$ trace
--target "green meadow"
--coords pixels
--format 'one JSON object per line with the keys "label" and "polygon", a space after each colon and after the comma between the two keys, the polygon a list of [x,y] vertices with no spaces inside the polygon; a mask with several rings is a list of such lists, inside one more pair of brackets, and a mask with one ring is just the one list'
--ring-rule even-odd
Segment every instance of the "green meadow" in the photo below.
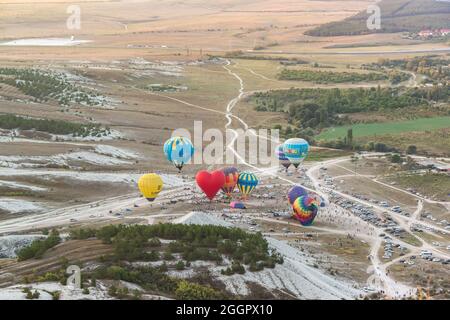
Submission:
{"label": "green meadow", "polygon": [[353,138],[373,136],[380,136],[388,134],[399,134],[407,132],[430,131],[445,128],[450,128],[450,117],[446,117],[422,118],[412,120],[380,123],[360,124],[351,125],[328,128],[321,132],[316,138],[318,140],[334,140],[338,138],[344,138],[347,134],[348,129],[353,128]]}

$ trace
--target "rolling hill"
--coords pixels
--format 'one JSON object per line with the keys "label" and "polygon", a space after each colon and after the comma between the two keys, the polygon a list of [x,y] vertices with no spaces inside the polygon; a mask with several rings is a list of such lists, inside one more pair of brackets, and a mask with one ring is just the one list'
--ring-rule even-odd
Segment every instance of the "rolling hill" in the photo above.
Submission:
{"label": "rolling hill", "polygon": [[381,10],[381,29],[377,30],[371,30],[367,28],[366,22],[370,14],[364,10],[353,16],[341,21],[328,23],[307,31],[306,34],[313,36],[332,36],[355,35],[376,33],[413,32],[427,29],[450,28],[450,2],[445,1],[427,0],[383,0],[378,3]]}

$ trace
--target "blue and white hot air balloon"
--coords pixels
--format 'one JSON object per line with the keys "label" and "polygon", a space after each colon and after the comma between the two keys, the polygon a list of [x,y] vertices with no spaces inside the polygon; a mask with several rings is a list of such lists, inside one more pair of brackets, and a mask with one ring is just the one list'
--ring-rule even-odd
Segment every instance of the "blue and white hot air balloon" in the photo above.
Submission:
{"label": "blue and white hot air balloon", "polygon": [[182,137],[173,137],[165,142],[164,147],[164,153],[167,159],[174,164],[176,168],[178,168],[180,172],[183,167],[191,158],[194,153],[194,148],[192,142],[188,138]]}
{"label": "blue and white hot air balloon", "polygon": [[283,146],[283,150],[284,154],[295,167],[296,169],[302,163],[307,156],[309,151],[309,144],[306,140],[299,138],[293,138],[286,141]]}

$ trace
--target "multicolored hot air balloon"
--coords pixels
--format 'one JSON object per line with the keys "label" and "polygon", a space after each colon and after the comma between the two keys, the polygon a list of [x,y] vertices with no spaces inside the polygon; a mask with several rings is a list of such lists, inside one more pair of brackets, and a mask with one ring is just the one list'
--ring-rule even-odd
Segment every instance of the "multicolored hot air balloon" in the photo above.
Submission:
{"label": "multicolored hot air balloon", "polygon": [[154,173],[150,173],[148,174],[143,174],[138,181],[138,187],[141,193],[147,200],[151,202],[155,200],[155,199],[163,188],[163,182],[160,176]]}
{"label": "multicolored hot air balloon", "polygon": [[247,199],[248,195],[253,191],[258,184],[258,180],[256,176],[252,173],[242,172],[239,176],[237,185],[244,199]]}
{"label": "multicolored hot air balloon", "polygon": [[275,155],[276,155],[280,163],[286,170],[286,172],[291,165],[291,164],[290,160],[286,157],[283,150],[284,146],[283,145],[279,145],[276,149],[275,151]]}
{"label": "multicolored hot air balloon", "polygon": [[176,168],[178,168],[180,172],[183,167],[191,158],[194,153],[194,147],[192,143],[188,138],[182,137],[173,137],[165,142],[164,147],[164,153],[167,159],[174,164]]}
{"label": "multicolored hot air balloon", "polygon": [[293,186],[288,192],[288,200],[291,205],[293,205],[293,204],[297,198],[304,196],[307,196],[307,191],[303,188],[299,186]]}
{"label": "multicolored hot air balloon", "polygon": [[317,202],[312,197],[306,196],[298,197],[293,204],[293,217],[299,221],[303,226],[310,226],[313,222],[318,212],[319,206]]}
{"label": "multicolored hot air balloon", "polygon": [[303,161],[307,157],[309,150],[309,144],[306,140],[299,138],[293,138],[286,141],[283,145],[283,151],[285,155],[293,165],[297,168]]}
{"label": "multicolored hot air balloon", "polygon": [[222,191],[230,198],[237,184],[239,176],[238,170],[234,167],[227,167],[221,170],[224,173],[225,177],[225,183],[222,188]]}

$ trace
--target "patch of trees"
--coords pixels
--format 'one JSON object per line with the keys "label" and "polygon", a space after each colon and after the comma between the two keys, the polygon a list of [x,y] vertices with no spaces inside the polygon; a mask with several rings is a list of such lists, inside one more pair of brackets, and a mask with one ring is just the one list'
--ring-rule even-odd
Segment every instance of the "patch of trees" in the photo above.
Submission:
{"label": "patch of trees", "polygon": [[27,287],[23,289],[22,292],[26,294],[25,298],[28,300],[30,300],[39,299],[40,295],[39,291],[35,290],[33,293],[30,288]]}
{"label": "patch of trees", "polygon": [[47,238],[33,241],[30,245],[18,250],[16,253],[19,261],[22,261],[34,258],[36,259],[41,258],[48,249],[52,248],[61,242],[61,239],[58,232],[54,229]]}
{"label": "patch of trees", "polygon": [[409,145],[407,148],[406,153],[410,155],[414,155],[417,154],[417,147],[414,145]]}
{"label": "patch of trees", "polygon": [[411,75],[403,72],[393,71],[392,71],[388,73],[389,81],[390,79],[391,84],[395,85],[408,80],[411,78]]}
{"label": "patch of trees", "polygon": [[[76,239],[86,239],[94,236],[105,243],[112,244],[114,248],[114,260],[119,261],[156,261],[162,258],[168,261],[173,260],[173,254],[178,254],[187,262],[199,260],[221,263],[224,255],[233,261],[245,265],[260,265],[271,268],[278,264],[284,263],[282,257],[274,251],[270,251],[267,242],[260,233],[252,234],[237,228],[229,228],[218,226],[208,226],[173,224],[159,224],[149,226],[135,225],[131,226],[117,225],[106,226],[98,230],[86,229],[80,229],[72,231],[71,238]],[[163,255],[154,249],[160,245],[157,238],[172,240],[165,248],[159,248],[165,250]]]}
{"label": "patch of trees", "polygon": [[[162,294],[171,296],[177,299],[194,300],[203,299],[201,300],[227,299],[226,295],[220,291],[209,286],[195,283],[187,280],[179,279],[167,275],[164,268],[144,267],[133,267],[129,265],[114,265],[101,267],[86,275],[87,278],[100,279],[121,280],[137,284],[146,290],[158,294]],[[124,298],[130,298],[129,291],[120,290],[113,286],[108,293],[113,296]],[[137,298],[135,294],[132,298]]]}
{"label": "patch of trees", "polygon": [[178,300],[209,300],[213,299],[216,300],[225,298],[223,294],[210,287],[191,282],[184,280],[180,280],[177,287],[175,291],[175,295]]}
{"label": "patch of trees", "polygon": [[450,59],[448,59],[432,56],[426,56],[422,57],[416,57],[409,59],[381,59],[376,63],[370,64],[365,68],[374,69],[383,67],[386,68],[399,68],[399,69],[426,75],[433,80],[438,80],[436,81],[445,80],[450,81],[450,68],[448,67],[450,64]]}
{"label": "patch of trees", "polygon": [[394,163],[398,164],[403,162],[404,159],[402,158],[400,154],[396,153],[394,153],[389,156],[391,162]]}
{"label": "patch of trees", "polygon": [[111,296],[121,300],[140,300],[142,295],[142,293],[138,290],[130,290],[126,287],[119,288],[114,285],[111,285],[108,290],[108,294]]}
{"label": "patch of trees", "polygon": [[[247,54],[240,50],[236,51],[232,51],[227,53],[222,57],[230,59],[257,60],[277,61],[281,63],[279,64],[286,65],[295,65],[308,64],[309,62],[305,60],[298,58],[289,58],[272,56],[258,55],[251,55]],[[210,56],[210,59],[218,58],[218,56]]]}
{"label": "patch of trees", "polygon": [[303,70],[297,70],[285,69],[277,76],[281,80],[304,81],[320,83],[327,83],[366,82],[388,80],[389,78],[387,75],[373,72],[369,73],[340,72],[319,71]]}
{"label": "patch of trees", "polygon": [[10,114],[6,114],[4,115],[0,115],[0,128],[11,130],[15,129],[28,130],[33,130],[55,134],[71,134],[82,137],[91,136],[107,136],[110,132],[109,128],[103,128],[97,124],[84,124],[71,122],[60,120],[36,119],[17,116]]}

